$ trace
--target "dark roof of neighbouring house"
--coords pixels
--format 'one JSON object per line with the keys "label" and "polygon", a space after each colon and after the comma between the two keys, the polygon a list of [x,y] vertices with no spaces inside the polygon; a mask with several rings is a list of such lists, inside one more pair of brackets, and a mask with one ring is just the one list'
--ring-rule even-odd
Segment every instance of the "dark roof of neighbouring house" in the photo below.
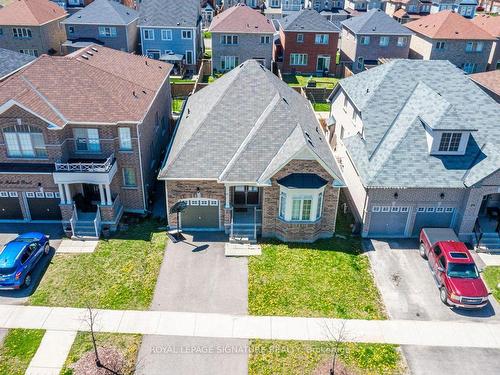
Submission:
{"label": "dark roof of neighbouring house", "polygon": [[496,39],[492,35],[485,31],[470,20],[450,10],[446,10],[437,13],[431,14],[414,21],[406,23],[404,26],[417,33],[433,39],[473,40],[492,40]]}
{"label": "dark roof of neighbouring house", "polygon": [[201,18],[201,8],[199,0],[183,0],[181,5],[178,0],[142,0],[139,7],[139,26],[159,26],[196,27]]}
{"label": "dark roof of neighbouring house", "polygon": [[340,30],[323,16],[321,16],[315,9],[304,9],[298,12],[295,12],[279,20],[280,27],[285,31],[298,32],[339,32]]}
{"label": "dark roof of neighbouring house", "polygon": [[342,26],[357,34],[375,34],[388,35],[386,34],[395,35],[412,35],[411,31],[410,31],[380,9],[373,9],[360,16],[350,18],[342,22]]}
{"label": "dark roof of neighbouring house", "polygon": [[12,2],[0,9],[0,25],[33,26],[39,26],[49,22],[63,17],[67,14],[65,10],[57,5],[56,3],[48,0],[17,0]]}
{"label": "dark roof of neighbouring house", "polygon": [[[470,79],[471,79],[478,84],[482,86],[500,97],[500,69],[491,71],[473,74],[469,75]],[[500,113],[499,116],[500,118]]]}
{"label": "dark roof of neighbouring house", "polygon": [[127,25],[129,24],[138,18],[138,12],[115,1],[111,0],[94,0],[94,1],[66,19],[63,23],[70,24],[83,24],[114,25]]}
{"label": "dark roof of neighbouring house", "polygon": [[[395,60],[340,81],[337,89],[343,88],[359,112],[363,123],[363,135],[354,135],[343,140],[361,178],[366,187],[462,187],[472,185],[499,169],[500,151],[497,144],[500,137],[500,128],[498,124],[499,105],[476,85],[459,69],[446,60]],[[426,126],[438,130],[456,130],[472,131],[464,156],[429,155]]]}
{"label": "dark roof of neighbouring house", "polygon": [[95,123],[140,122],[148,112],[158,91],[168,77],[172,66],[162,62],[100,46],[94,45],[65,56],[53,56],[43,55],[25,68],[0,83],[0,105],[9,108],[16,105],[26,108],[44,120],[52,127],[63,127],[69,122]]}
{"label": "dark roof of neighbouring house", "polygon": [[324,186],[329,182],[314,173],[293,173],[284,177],[277,181],[277,183],[290,189],[316,189],[320,188]]}
{"label": "dark roof of neighbouring house", "polygon": [[250,182],[265,183],[290,160],[299,155],[306,155],[315,159],[334,177],[340,176],[335,160],[309,102],[275,75],[254,60],[247,60],[208,86],[189,97],[183,111],[171,149],[158,178],[171,179],[209,179],[227,182]]}
{"label": "dark roof of neighbouring house", "polygon": [[8,75],[9,75],[35,60],[35,57],[24,54],[18,52],[0,48],[0,80]]}
{"label": "dark roof of neighbouring house", "polygon": [[263,15],[257,10],[252,9],[244,4],[238,4],[224,11],[213,18],[210,26],[209,31],[213,32],[234,33],[273,33],[276,31],[272,22],[272,21]]}

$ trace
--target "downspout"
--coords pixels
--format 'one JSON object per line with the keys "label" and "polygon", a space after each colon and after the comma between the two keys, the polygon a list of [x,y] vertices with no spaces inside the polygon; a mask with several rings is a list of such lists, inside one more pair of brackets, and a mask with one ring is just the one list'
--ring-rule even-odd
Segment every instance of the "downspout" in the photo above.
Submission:
{"label": "downspout", "polygon": [[143,173],[142,154],[141,142],[140,127],[143,123],[143,120],[141,123],[137,125],[137,132],[138,140],[139,152],[140,172],[141,177],[142,189],[143,202],[144,212],[146,212],[146,208],[147,208],[146,204],[145,193],[145,186]]}
{"label": "downspout", "polygon": [[362,237],[363,228],[365,221],[367,211],[368,195],[369,190],[367,187],[366,191],[364,204],[363,209],[363,216],[361,219],[361,223],[360,234]]}

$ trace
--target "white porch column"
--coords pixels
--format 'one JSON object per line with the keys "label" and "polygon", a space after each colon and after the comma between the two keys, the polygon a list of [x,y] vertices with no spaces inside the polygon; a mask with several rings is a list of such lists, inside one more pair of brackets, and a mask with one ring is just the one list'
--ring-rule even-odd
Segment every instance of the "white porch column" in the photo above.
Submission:
{"label": "white porch column", "polygon": [[112,205],[112,198],[111,196],[110,185],[108,184],[105,185],[107,199],[107,203],[108,205]]}
{"label": "white porch column", "polygon": [[231,208],[230,201],[230,185],[225,185],[225,208],[227,209]]}
{"label": "white porch column", "polygon": [[105,205],[106,203],[106,198],[105,196],[103,184],[99,184],[99,188],[100,196],[101,205]]}
{"label": "white porch column", "polygon": [[73,202],[71,195],[70,188],[69,189],[69,184],[64,184],[65,191],[66,197],[66,204],[72,204]]}
{"label": "white porch column", "polygon": [[65,192],[64,191],[63,184],[58,184],[59,193],[60,197],[60,203],[62,204],[66,204]]}

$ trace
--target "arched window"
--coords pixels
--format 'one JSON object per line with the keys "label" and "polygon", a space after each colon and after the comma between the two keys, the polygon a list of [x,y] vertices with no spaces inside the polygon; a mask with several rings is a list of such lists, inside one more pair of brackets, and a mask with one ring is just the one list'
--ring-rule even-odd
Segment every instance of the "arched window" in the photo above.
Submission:
{"label": "arched window", "polygon": [[35,127],[28,125],[17,125],[8,127],[3,130],[5,140],[7,148],[7,154],[9,157],[24,158],[47,158],[47,154],[43,134],[41,130]]}

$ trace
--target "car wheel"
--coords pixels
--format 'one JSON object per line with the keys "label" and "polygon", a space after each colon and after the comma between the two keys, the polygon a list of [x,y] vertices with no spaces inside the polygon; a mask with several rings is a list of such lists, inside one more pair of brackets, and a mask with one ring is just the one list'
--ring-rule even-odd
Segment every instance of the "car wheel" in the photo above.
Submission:
{"label": "car wheel", "polygon": [[44,247],[44,254],[47,255],[48,255],[50,251],[50,247],[49,243],[46,243]]}
{"label": "car wheel", "polygon": [[26,288],[30,286],[32,281],[32,279],[31,274],[27,274],[25,278],[23,283],[23,287]]}
{"label": "car wheel", "polygon": [[419,252],[420,256],[424,259],[428,259],[427,258],[425,251],[425,247],[423,243],[421,243],[419,248]]}
{"label": "car wheel", "polygon": [[445,287],[443,285],[440,289],[440,298],[443,303],[448,306],[447,291]]}

